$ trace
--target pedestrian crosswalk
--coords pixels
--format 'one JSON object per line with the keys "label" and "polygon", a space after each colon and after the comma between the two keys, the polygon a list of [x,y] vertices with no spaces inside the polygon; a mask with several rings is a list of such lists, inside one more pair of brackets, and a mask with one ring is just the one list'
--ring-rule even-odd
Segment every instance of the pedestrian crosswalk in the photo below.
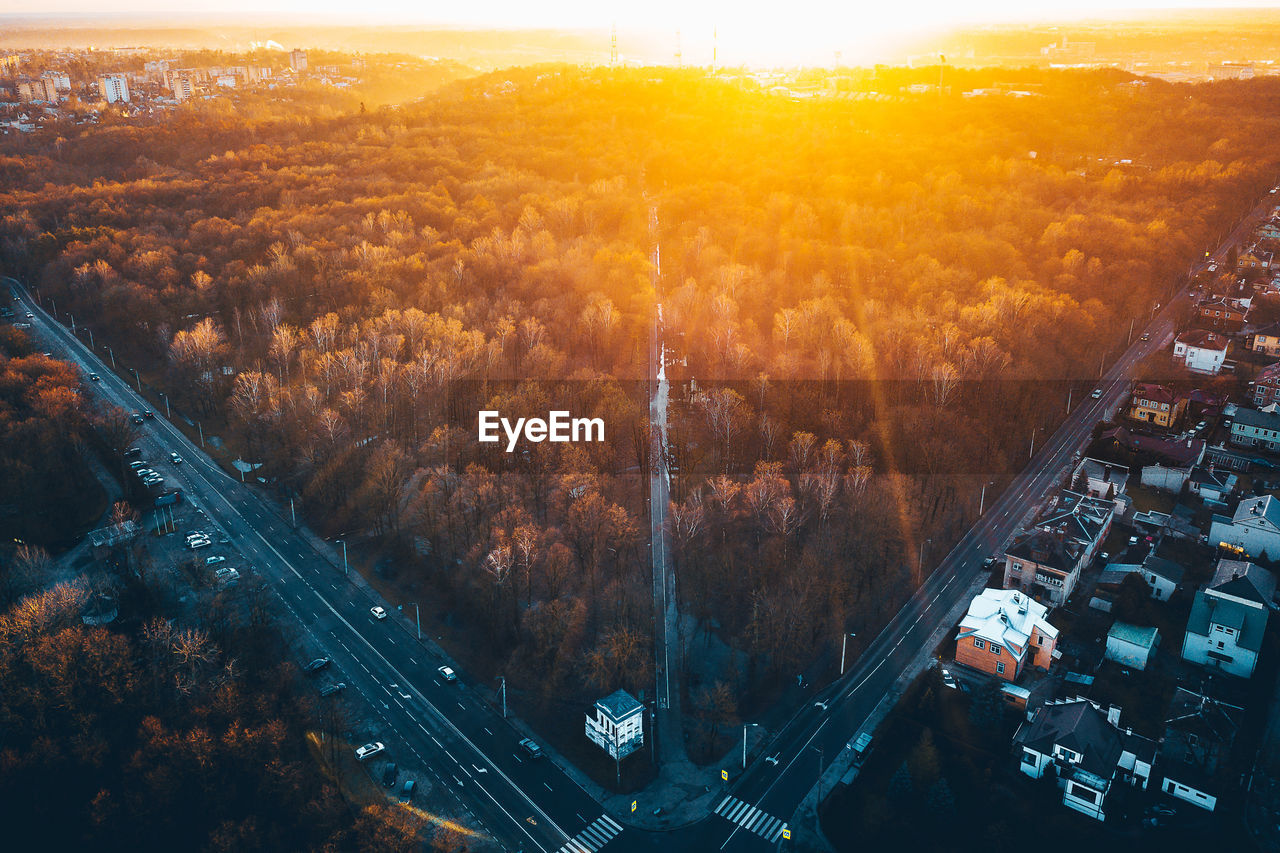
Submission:
{"label": "pedestrian crosswalk", "polygon": [[560,848],[558,853],[594,853],[610,841],[622,830],[622,826],[607,815],[602,815],[576,836]]}
{"label": "pedestrian crosswalk", "polygon": [[732,796],[727,796],[715,810],[715,813],[766,839],[770,843],[777,841],[788,827],[785,822],[762,811],[762,810]]}

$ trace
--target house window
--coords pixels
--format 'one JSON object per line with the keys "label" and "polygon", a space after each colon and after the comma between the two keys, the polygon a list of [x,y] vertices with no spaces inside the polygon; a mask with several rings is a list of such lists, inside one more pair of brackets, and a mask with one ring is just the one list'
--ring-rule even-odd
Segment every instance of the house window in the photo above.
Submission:
{"label": "house window", "polygon": [[1225,647],[1225,642],[1223,641],[1218,641],[1217,644],[1218,649],[1224,649]]}
{"label": "house window", "polygon": [[1036,754],[1026,751],[1024,751],[1022,758],[1022,763],[1033,766],[1038,765],[1038,758]]}
{"label": "house window", "polygon": [[996,670],[997,674],[1003,674],[1005,671],[1005,665],[1003,661],[996,663]]}
{"label": "house window", "polygon": [[975,648],[981,649],[985,649],[986,645],[984,640],[978,638],[974,638],[974,644]]}
{"label": "house window", "polygon": [[1042,646],[1043,646],[1044,642],[1044,638],[1043,635],[1038,635],[1037,638],[1037,645]]}
{"label": "house window", "polygon": [[1070,795],[1076,798],[1090,803],[1097,804],[1100,800],[1100,794],[1096,791],[1073,783],[1069,791]]}
{"label": "house window", "polygon": [[1002,647],[997,644],[991,644],[991,653],[998,656],[1002,654]]}

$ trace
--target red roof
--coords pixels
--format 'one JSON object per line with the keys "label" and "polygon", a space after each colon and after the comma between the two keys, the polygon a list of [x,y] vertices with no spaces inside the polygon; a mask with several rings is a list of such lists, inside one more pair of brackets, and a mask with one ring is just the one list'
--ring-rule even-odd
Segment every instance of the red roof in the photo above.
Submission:
{"label": "red roof", "polygon": [[1132,395],[1132,401],[1145,400],[1160,403],[1173,403],[1175,399],[1173,391],[1162,385],[1147,383],[1137,383],[1134,388]]}
{"label": "red roof", "polygon": [[1226,351],[1228,343],[1226,337],[1206,330],[1195,329],[1184,332],[1177,337],[1176,342],[1186,346],[1209,350]]}

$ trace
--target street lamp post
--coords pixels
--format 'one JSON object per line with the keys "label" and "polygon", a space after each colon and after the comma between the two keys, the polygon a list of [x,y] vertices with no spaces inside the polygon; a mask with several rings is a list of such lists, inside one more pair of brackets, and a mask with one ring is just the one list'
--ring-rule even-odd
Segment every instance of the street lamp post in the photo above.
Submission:
{"label": "street lamp post", "polygon": [[931,538],[921,541],[918,551],[918,568],[922,573],[923,569],[923,551],[926,544],[931,544]]}
{"label": "street lamp post", "polygon": [[746,768],[746,761],[747,731],[748,727],[759,727],[759,724],[753,723],[744,723],[743,726],[742,759],[742,766],[744,771]]}
{"label": "street lamp post", "polygon": [[90,342],[91,350],[95,349],[94,338],[93,334],[92,329],[87,327],[86,330],[90,338]]}
{"label": "street lamp post", "polygon": [[166,411],[166,418],[171,420],[171,416],[169,399],[165,393],[161,392],[161,395],[164,400]]}
{"label": "street lamp post", "polygon": [[507,716],[506,691],[505,676],[497,676],[496,679],[500,681],[501,686],[502,708],[502,715],[505,720]]}
{"label": "street lamp post", "polygon": [[336,540],[341,543],[343,547],[343,559],[344,577],[348,576],[347,546],[345,539]]}
{"label": "street lamp post", "polygon": [[842,637],[842,649],[840,671],[840,675],[843,675],[845,670],[846,653],[847,639],[852,637],[856,638],[856,633],[846,631]]}
{"label": "street lamp post", "polygon": [[141,394],[141,390],[140,377],[137,370],[133,368],[129,369],[134,373],[137,386],[138,393]]}
{"label": "street lamp post", "polygon": [[69,316],[71,321],[71,325],[70,330],[74,337],[76,330],[76,325],[74,317],[74,314],[69,312]]}
{"label": "street lamp post", "polygon": [[414,601],[415,613],[415,622],[417,633],[417,638],[419,642],[422,640],[420,621],[420,612],[418,603]]}
{"label": "street lamp post", "polygon": [[205,443],[203,437],[202,423],[197,422],[199,437],[202,449],[205,447]]}
{"label": "street lamp post", "polygon": [[1031,443],[1029,453],[1029,459],[1034,456],[1035,441],[1037,433],[1040,431],[1044,431],[1044,426],[1037,429],[1033,428],[1031,435]]}
{"label": "street lamp post", "polygon": [[985,491],[986,487],[994,485],[994,481],[988,481],[983,484],[980,499],[979,518],[983,514],[985,506]]}

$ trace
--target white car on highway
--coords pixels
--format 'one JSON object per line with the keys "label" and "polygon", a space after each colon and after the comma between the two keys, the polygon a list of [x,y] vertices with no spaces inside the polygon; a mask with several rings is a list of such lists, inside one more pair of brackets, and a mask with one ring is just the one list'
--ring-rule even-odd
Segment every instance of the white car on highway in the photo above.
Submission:
{"label": "white car on highway", "polygon": [[357,748],[355,753],[358,760],[362,761],[371,756],[382,752],[385,748],[384,744],[380,742],[373,742]]}
{"label": "white car on highway", "polygon": [[371,608],[371,613],[375,619],[380,620],[386,619],[388,614],[382,606],[375,606]]}

